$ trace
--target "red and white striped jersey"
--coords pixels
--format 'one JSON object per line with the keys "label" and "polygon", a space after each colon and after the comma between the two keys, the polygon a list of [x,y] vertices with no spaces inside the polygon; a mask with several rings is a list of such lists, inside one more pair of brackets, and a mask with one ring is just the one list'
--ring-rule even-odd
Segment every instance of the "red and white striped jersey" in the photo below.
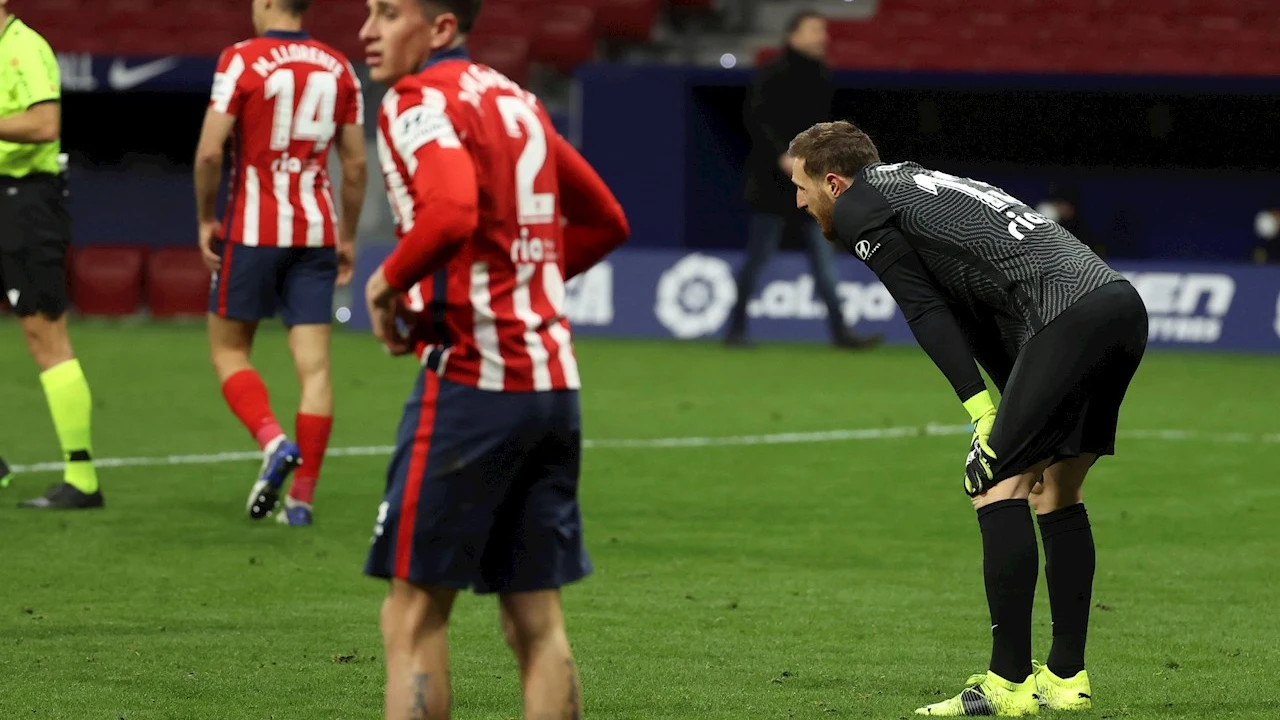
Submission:
{"label": "red and white striped jersey", "polygon": [[272,31],[225,49],[219,59],[209,107],[237,119],[232,141],[232,168],[221,235],[229,242],[268,247],[328,247],[336,244],[336,209],[327,168],[328,152],[341,125],[363,125],[363,100],[359,81],[349,61],[340,52],[300,32]]}
{"label": "red and white striped jersey", "polygon": [[[421,73],[401,79],[386,95],[379,112],[378,151],[400,243],[384,268],[392,287],[409,287],[409,307],[418,311],[417,352],[422,362],[450,381],[492,391],[521,392],[580,388],[580,378],[565,307],[565,258],[562,251],[561,202],[557,171],[557,150],[562,142],[539,99],[495,70],[466,59],[465,50],[439,52]],[[475,229],[427,279],[396,265],[397,255],[409,255],[408,243],[429,243],[445,211],[464,202],[439,200],[461,184],[471,188],[471,206],[459,212],[470,215]]]}

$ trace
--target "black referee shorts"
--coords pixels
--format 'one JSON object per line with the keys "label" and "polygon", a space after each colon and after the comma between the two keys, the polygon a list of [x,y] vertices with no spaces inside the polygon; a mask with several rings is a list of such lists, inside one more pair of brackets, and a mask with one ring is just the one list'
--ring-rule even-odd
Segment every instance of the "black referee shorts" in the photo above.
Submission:
{"label": "black referee shorts", "polygon": [[71,220],[68,205],[69,192],[64,177],[48,174],[38,174],[20,178],[0,177],[0,289],[18,316],[25,317],[40,313],[51,319],[62,317],[69,305],[65,260],[71,240]]}
{"label": "black referee shorts", "polygon": [[1015,361],[1002,397],[989,443],[997,457],[993,473],[996,481],[1019,475],[1045,459],[1053,462],[1085,454],[1114,455],[1119,411],[1129,385],[1144,355],[1148,336],[1148,314],[1140,295],[1128,281],[1116,281],[1095,289],[1071,305],[1027,342]]}

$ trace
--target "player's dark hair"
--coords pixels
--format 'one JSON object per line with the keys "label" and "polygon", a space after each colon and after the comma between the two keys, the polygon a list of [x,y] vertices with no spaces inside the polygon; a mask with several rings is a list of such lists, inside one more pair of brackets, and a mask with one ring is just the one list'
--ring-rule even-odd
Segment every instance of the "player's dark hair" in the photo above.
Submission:
{"label": "player's dark hair", "polygon": [[480,13],[483,0],[419,0],[424,8],[430,10],[433,5],[435,9],[454,14],[458,20],[458,32],[464,34],[471,32]]}
{"label": "player's dark hair", "polygon": [[309,9],[313,0],[282,0],[281,5],[286,12],[295,16],[303,16]]}
{"label": "player's dark hair", "polygon": [[853,177],[866,166],[880,161],[878,150],[868,135],[848,121],[818,123],[798,134],[789,145],[788,154],[795,158],[804,160],[806,174],[813,178],[820,178],[831,172],[844,177]]}
{"label": "player's dark hair", "polygon": [[815,10],[809,9],[803,9],[791,15],[785,27],[785,34],[789,36],[796,32],[805,21],[812,19],[825,20],[825,16]]}

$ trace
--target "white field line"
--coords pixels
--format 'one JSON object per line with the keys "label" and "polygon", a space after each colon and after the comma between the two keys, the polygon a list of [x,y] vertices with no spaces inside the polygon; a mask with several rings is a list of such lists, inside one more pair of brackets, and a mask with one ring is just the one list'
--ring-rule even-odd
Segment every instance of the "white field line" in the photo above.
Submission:
{"label": "white field line", "polygon": [[[659,449],[825,443],[861,440],[880,440],[919,437],[941,437],[970,434],[970,426],[930,424],[925,426],[909,426],[731,436],[710,436],[585,440],[582,446],[589,449]],[[94,461],[98,468],[108,468],[185,465],[208,465],[261,460],[261,452],[238,451],[204,454],[106,458],[99,458]],[[1181,442],[1250,443],[1280,443],[1280,433],[1265,434],[1237,432],[1203,433],[1197,430],[1122,430],[1119,436],[1130,439]],[[326,457],[387,456],[394,450],[393,446],[357,446],[330,448]],[[13,474],[59,472],[63,467],[62,461],[10,466]]]}

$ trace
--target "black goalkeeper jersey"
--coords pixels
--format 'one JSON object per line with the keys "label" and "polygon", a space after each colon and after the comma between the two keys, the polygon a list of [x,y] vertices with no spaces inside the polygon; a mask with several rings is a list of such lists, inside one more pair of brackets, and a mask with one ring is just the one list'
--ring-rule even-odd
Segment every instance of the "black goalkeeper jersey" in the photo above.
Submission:
{"label": "black goalkeeper jersey", "polygon": [[1017,353],[1033,335],[1084,295],[1105,284],[1124,279],[1071,233],[1000,189],[986,183],[925,168],[913,162],[877,163],[864,168],[834,203],[833,222],[839,243],[870,266],[900,305],[918,340],[948,377],[963,400],[983,386],[972,360],[977,359],[1002,389]]}

